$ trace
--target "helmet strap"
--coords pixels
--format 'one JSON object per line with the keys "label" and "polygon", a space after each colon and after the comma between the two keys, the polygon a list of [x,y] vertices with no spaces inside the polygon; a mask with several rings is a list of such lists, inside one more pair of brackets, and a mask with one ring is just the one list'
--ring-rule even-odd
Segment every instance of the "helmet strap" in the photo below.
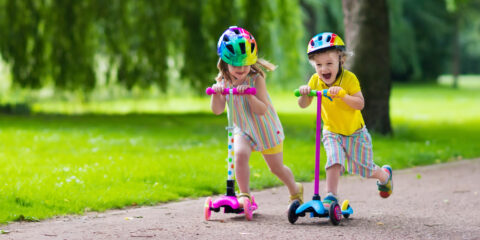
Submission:
{"label": "helmet strap", "polygon": [[341,59],[341,56],[339,56],[339,66],[338,71],[336,77],[337,80],[338,78],[341,74],[342,74],[343,70]]}
{"label": "helmet strap", "polygon": [[339,87],[341,85],[343,78],[343,74],[344,70],[342,66],[341,56],[339,56],[339,68],[337,73],[336,80],[341,76],[339,83]]}

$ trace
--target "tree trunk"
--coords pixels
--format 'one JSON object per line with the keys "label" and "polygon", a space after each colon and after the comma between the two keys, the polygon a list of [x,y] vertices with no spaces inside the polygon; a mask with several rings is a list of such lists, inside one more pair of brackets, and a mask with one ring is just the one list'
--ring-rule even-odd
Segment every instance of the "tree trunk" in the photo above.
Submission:
{"label": "tree trunk", "polygon": [[344,17],[346,46],[348,50],[353,51],[354,55],[347,62],[346,67],[356,74],[360,82],[365,100],[365,107],[363,111],[363,115],[365,119],[366,125],[370,130],[384,134],[388,134],[392,132],[389,113],[389,100],[391,88],[390,71],[389,28],[389,17],[387,4],[387,0],[342,0]]}
{"label": "tree trunk", "polygon": [[460,70],[460,41],[459,31],[460,33],[459,24],[459,16],[458,9],[457,11],[454,15],[454,26],[453,43],[454,41],[453,51],[452,56],[453,54],[452,69],[453,81],[452,86],[454,89],[458,88],[458,78]]}
{"label": "tree trunk", "polygon": [[316,17],[318,13],[316,13],[314,9],[309,3],[304,0],[300,0],[300,5],[307,16],[304,20],[304,25],[306,29],[309,34],[309,36],[313,36],[312,37],[316,35],[318,30],[317,29],[316,23],[317,21]]}

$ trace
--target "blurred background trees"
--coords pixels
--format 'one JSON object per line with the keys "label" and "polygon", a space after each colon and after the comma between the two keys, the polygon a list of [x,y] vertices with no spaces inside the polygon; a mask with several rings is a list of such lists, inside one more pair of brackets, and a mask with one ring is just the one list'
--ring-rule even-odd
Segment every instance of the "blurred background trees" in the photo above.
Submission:
{"label": "blurred background trees", "polygon": [[[316,33],[330,31],[338,33],[345,40],[349,34],[345,29],[342,1],[317,0],[274,0],[268,1],[246,0],[204,0],[200,1],[172,0],[151,1],[147,0],[81,0],[0,0],[0,66],[8,72],[8,79],[13,87],[28,89],[51,88],[63,91],[75,91],[87,94],[98,88],[114,86],[129,90],[156,88],[160,93],[179,92],[186,88],[190,89],[190,93],[201,93],[205,87],[212,84],[217,71],[216,43],[222,32],[230,26],[235,25],[248,29],[255,37],[259,46],[259,55],[280,67],[268,76],[269,88],[292,89],[307,81],[313,70],[308,64],[306,54],[306,43]],[[385,14],[388,18],[388,38],[379,37],[386,32],[370,32],[370,45],[384,52],[381,48],[387,45],[389,58],[385,89],[389,92],[390,80],[400,82],[422,82],[435,81],[440,74],[480,74],[480,0],[405,0],[401,1],[385,0]],[[365,88],[374,87],[375,81],[363,83]],[[364,13],[365,17],[377,9],[372,8]],[[362,62],[354,67],[358,71],[362,68]],[[388,93],[382,101],[388,105]],[[387,133],[390,125],[384,125]],[[388,41],[384,46],[380,41]]]}
{"label": "blurred background trees", "polygon": [[10,67],[13,82],[21,87],[38,88],[51,83],[57,88],[71,90],[79,89],[90,90],[96,86],[99,76],[95,74],[102,71],[104,81],[115,81],[130,89],[135,86],[146,88],[154,84],[163,91],[167,90],[169,81],[173,80],[169,74],[169,68],[180,72],[180,76],[175,80],[188,82],[192,87],[199,90],[212,83],[216,70],[216,45],[218,38],[225,29],[232,25],[242,26],[252,32],[260,45],[260,55],[284,67],[285,71],[275,75],[283,77],[280,82],[290,78],[299,78],[299,62],[304,62],[302,53],[304,36],[301,10],[295,1],[256,1],[250,0],[228,1],[216,0],[194,1],[179,1],[167,0],[157,1],[141,0],[127,1],[87,0],[83,1],[43,0],[0,0],[0,51],[3,61]]}
{"label": "blurred background trees", "polygon": [[[211,83],[216,71],[216,42],[221,33],[230,25],[242,26],[254,34],[260,47],[260,55],[280,66],[269,80],[283,87],[295,86],[312,72],[305,59],[305,44],[312,35],[324,31],[332,31],[344,36],[342,1],[310,0],[287,1],[283,0],[264,1],[244,0],[225,1],[219,0],[189,1],[164,0],[160,1],[136,0],[110,1],[104,0],[84,0],[80,1],[66,0],[0,0],[0,48],[1,58],[11,72],[13,82],[21,87],[38,88],[50,83],[60,89],[93,89],[98,83],[100,78],[117,82],[129,89],[135,86],[148,87],[153,84],[166,92],[169,81],[184,81],[194,88],[200,89]],[[391,76],[394,81],[427,81],[435,79],[439,74],[451,72],[452,55],[455,44],[454,35],[457,28],[459,32],[459,57],[462,63],[459,68],[459,73],[478,73],[480,60],[480,26],[478,1],[453,0],[455,8],[443,1],[433,0],[417,1],[413,0],[395,1],[389,0],[388,7],[390,22]],[[169,71],[180,71],[177,79],[170,77]]]}

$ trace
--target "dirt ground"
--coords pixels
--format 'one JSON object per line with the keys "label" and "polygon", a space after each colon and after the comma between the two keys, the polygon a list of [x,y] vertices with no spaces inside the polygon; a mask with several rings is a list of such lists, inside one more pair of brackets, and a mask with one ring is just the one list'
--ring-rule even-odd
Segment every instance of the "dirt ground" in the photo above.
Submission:
{"label": "dirt ground", "polygon": [[[213,212],[210,221],[205,221],[203,214],[204,198],[164,204],[152,207],[145,207],[96,213],[89,213],[83,216],[72,216],[60,217],[35,223],[18,222],[0,226],[0,229],[10,232],[0,235],[0,239],[46,239],[50,240],[63,239],[303,239],[325,239],[329,238],[344,239],[480,239],[480,159],[474,159],[445,164],[394,171],[394,193],[389,199],[381,199],[378,195],[374,180],[364,179],[355,176],[343,177],[340,184],[341,201],[347,197],[355,213],[348,219],[342,219],[340,226],[334,226],[325,218],[300,217],[294,225],[290,224],[287,219],[287,191],[285,187],[279,187],[253,193],[259,206],[252,221],[246,221],[243,215],[217,213]],[[313,190],[313,182],[305,183],[305,199],[311,199]],[[320,184],[321,192],[325,184],[322,180]]]}

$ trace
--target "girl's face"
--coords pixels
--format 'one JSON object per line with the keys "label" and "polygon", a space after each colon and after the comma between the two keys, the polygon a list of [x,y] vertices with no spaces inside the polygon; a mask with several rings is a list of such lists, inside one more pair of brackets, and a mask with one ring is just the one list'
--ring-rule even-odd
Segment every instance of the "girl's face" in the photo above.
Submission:
{"label": "girl's face", "polygon": [[235,66],[228,64],[228,70],[230,74],[233,77],[232,81],[237,82],[237,83],[240,82],[244,81],[246,77],[249,73],[251,69],[251,67],[249,66]]}
{"label": "girl's face", "polygon": [[310,59],[311,64],[314,65],[316,72],[322,80],[325,83],[329,86],[332,86],[336,79],[337,74],[339,70],[340,60],[340,56],[338,51],[328,51],[326,52],[318,53],[314,55],[312,59]]}

